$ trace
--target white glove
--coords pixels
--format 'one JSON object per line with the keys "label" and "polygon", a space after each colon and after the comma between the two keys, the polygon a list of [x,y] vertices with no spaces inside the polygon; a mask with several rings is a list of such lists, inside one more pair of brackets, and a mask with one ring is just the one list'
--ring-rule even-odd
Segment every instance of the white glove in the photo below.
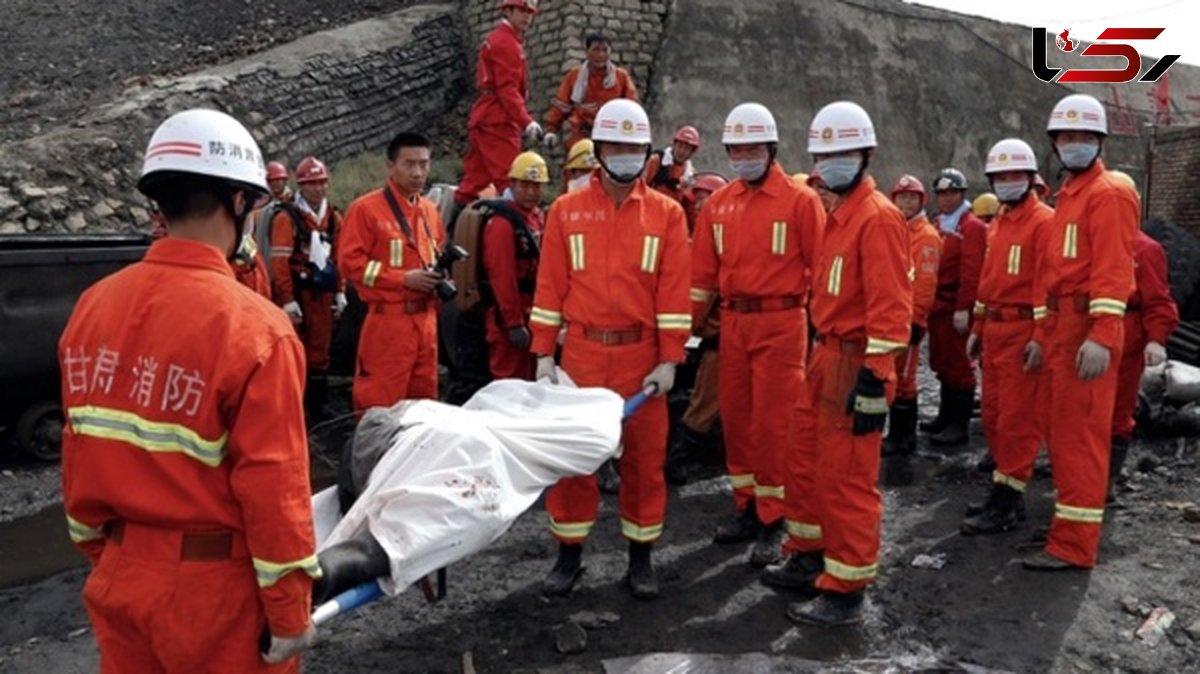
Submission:
{"label": "white glove", "polygon": [[1152,341],[1148,342],[1144,350],[1144,362],[1146,366],[1153,367],[1161,364],[1166,361],[1167,355],[1165,347],[1161,344]]}
{"label": "white glove", "polygon": [[956,332],[960,335],[966,335],[969,329],[970,323],[970,312],[967,310],[954,311],[953,318],[953,326]]}
{"label": "white glove", "polygon": [[1024,372],[1030,372],[1035,371],[1041,368],[1043,361],[1043,349],[1039,342],[1030,340],[1026,345],[1024,349]]}
{"label": "white glove", "polygon": [[647,375],[643,381],[643,388],[652,385],[656,387],[653,397],[659,397],[667,394],[673,387],[675,379],[676,365],[673,363],[660,363]]}
{"label": "white glove", "polygon": [[339,292],[335,294],[333,307],[335,316],[340,317],[346,308],[348,303],[345,293]]}
{"label": "white glove", "polygon": [[269,651],[262,654],[263,661],[269,664],[278,664],[295,656],[312,645],[315,640],[316,634],[315,627],[310,623],[304,633],[293,637],[278,637],[271,634]]}
{"label": "white glove", "polygon": [[537,358],[535,380],[547,379],[552,384],[558,384],[556,366],[553,356],[541,356]]}
{"label": "white glove", "polygon": [[1109,367],[1111,355],[1109,349],[1089,339],[1084,341],[1078,351],[1076,361],[1078,378],[1083,381],[1090,381],[1103,375]]}
{"label": "white glove", "polygon": [[303,320],[303,313],[299,305],[296,301],[291,301],[282,307],[285,313],[293,323],[298,324]]}
{"label": "white glove", "polygon": [[546,146],[547,149],[553,149],[559,144],[559,138],[557,134],[553,132],[547,132],[542,139],[542,143]]}
{"label": "white glove", "polygon": [[972,333],[968,338],[966,344],[966,353],[969,359],[974,360],[978,360],[980,357],[982,349],[982,341],[979,335]]}
{"label": "white glove", "polygon": [[524,134],[526,138],[534,142],[536,142],[543,137],[544,134],[542,126],[536,121],[531,121],[524,130]]}

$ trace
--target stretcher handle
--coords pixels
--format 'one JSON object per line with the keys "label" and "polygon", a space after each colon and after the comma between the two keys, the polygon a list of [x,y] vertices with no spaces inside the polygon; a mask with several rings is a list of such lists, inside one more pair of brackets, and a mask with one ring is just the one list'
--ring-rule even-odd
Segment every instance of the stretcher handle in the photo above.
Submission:
{"label": "stretcher handle", "polygon": [[622,420],[627,420],[640,409],[647,400],[657,392],[658,388],[656,384],[650,384],[636,394],[625,401]]}

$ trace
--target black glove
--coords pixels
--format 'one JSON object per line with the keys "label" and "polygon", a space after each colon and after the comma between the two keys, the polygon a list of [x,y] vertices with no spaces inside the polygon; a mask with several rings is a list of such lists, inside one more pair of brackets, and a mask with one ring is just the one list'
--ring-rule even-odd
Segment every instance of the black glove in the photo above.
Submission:
{"label": "black glove", "polygon": [[510,345],[519,350],[525,350],[529,348],[531,340],[531,335],[529,329],[524,326],[518,326],[509,329],[508,334],[508,338]]}
{"label": "black glove", "polygon": [[912,324],[910,330],[910,336],[909,345],[919,345],[925,334],[925,329],[915,324]]}
{"label": "black glove", "polygon": [[853,435],[860,436],[883,431],[888,412],[888,408],[884,388],[884,381],[880,379],[866,366],[860,368],[855,386],[850,393],[845,412],[853,417]]}

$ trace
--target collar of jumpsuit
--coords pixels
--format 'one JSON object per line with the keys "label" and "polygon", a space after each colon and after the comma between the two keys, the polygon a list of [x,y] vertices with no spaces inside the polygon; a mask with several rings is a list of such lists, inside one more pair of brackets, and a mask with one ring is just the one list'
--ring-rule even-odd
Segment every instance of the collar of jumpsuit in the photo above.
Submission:
{"label": "collar of jumpsuit", "polygon": [[753,190],[757,190],[771,197],[780,195],[792,179],[784,171],[778,162],[772,161],[767,170],[766,177],[758,187],[752,187],[743,180],[738,179],[733,182],[733,188],[741,193]]}
{"label": "collar of jumpsuit", "polygon": [[[632,201],[640,201],[643,197],[645,193],[645,181],[641,178],[634,181],[628,194],[621,203]],[[604,189],[602,173],[603,169],[592,172],[591,176],[590,185],[595,188],[603,192],[610,201],[612,200]]]}
{"label": "collar of jumpsuit", "polygon": [[1083,189],[1083,187],[1106,172],[1106,169],[1101,158],[1097,157],[1090,167],[1081,173],[1076,174],[1070,177],[1059,189],[1058,194],[1063,194],[1072,195]]}
{"label": "collar of jumpsuit", "polygon": [[213,246],[193,240],[168,237],[154,241],[144,258],[145,262],[150,263],[199,268],[217,272],[230,278],[234,278],[234,274],[223,253]]}
{"label": "collar of jumpsuit", "polygon": [[873,177],[869,175],[864,175],[856,186],[849,192],[841,196],[840,200],[836,208],[830,213],[830,217],[836,220],[839,213],[852,212],[858,208],[859,204],[875,191],[876,185]]}

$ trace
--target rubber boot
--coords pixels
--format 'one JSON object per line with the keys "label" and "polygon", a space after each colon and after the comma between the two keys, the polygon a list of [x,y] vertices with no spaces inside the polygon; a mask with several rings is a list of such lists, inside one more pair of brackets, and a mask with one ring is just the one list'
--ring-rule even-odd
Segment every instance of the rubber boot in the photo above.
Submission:
{"label": "rubber boot", "polygon": [[304,394],[304,404],[306,416],[313,424],[324,420],[327,416],[328,388],[328,380],[325,371],[313,371],[308,374]]}
{"label": "rubber boot", "polygon": [[993,484],[985,507],[977,514],[966,517],[960,526],[960,531],[966,535],[973,535],[999,533],[1010,530],[1016,526],[1019,521],[1017,512],[1019,503],[1023,503],[1023,494],[1009,486],[1001,484]]}
{"label": "rubber boot", "polygon": [[356,537],[329,547],[318,554],[318,562],[323,575],[314,581],[312,589],[314,607],[324,603],[345,591],[374,579],[390,575],[390,561],[385,551],[375,538],[367,531]]}
{"label": "rubber boot", "polygon": [[645,542],[629,541],[629,564],[625,580],[634,598],[646,600],[656,598],[659,593],[659,584],[651,562],[652,543]]}
{"label": "rubber boot", "polygon": [[715,533],[713,541],[718,544],[726,544],[742,542],[755,539],[761,526],[758,520],[754,500],[750,500],[745,510],[738,513],[736,517],[720,526]]}
{"label": "rubber boot", "polygon": [[1113,436],[1111,440],[1111,449],[1107,497],[1106,504],[1114,504],[1116,500],[1116,486],[1121,477],[1122,469],[1127,457],[1131,441],[1131,439]]}
{"label": "rubber boot", "polygon": [[937,416],[932,420],[919,423],[919,429],[923,432],[930,434],[936,433],[941,431],[946,427],[947,423],[948,393],[950,389],[943,384],[940,388],[939,405]]}
{"label": "rubber boot", "polygon": [[[989,502],[988,498],[980,500],[968,502],[963,516],[968,517],[978,515],[984,511],[987,507]],[[1023,498],[1017,501],[1016,508],[1016,515],[1019,522],[1024,522],[1027,518],[1025,503]]]}
{"label": "rubber boot", "polygon": [[550,597],[567,595],[573,588],[584,571],[581,564],[582,544],[560,543],[558,558],[554,566],[544,579],[541,590],[543,595]]}
{"label": "rubber boot", "polygon": [[704,435],[693,430],[684,423],[680,423],[676,428],[676,436],[668,451],[664,470],[666,479],[669,484],[677,486],[685,485],[688,481],[688,460],[698,454],[703,448]]}
{"label": "rubber boot", "polygon": [[847,625],[862,622],[864,615],[864,593],[860,591],[849,593],[823,592],[813,599],[802,603],[792,603],[787,610],[787,616],[792,622],[822,626],[832,626]]}
{"label": "rubber boot", "polygon": [[964,444],[969,438],[969,426],[974,398],[974,391],[965,389],[945,389],[945,394],[947,398],[946,423],[944,428],[930,437],[930,442],[935,445],[944,446],[950,446]]}
{"label": "rubber boot", "polygon": [[996,470],[997,464],[989,448],[976,464],[976,467],[979,472],[990,475]]}
{"label": "rubber boot", "polygon": [[897,400],[893,405],[890,411],[889,428],[887,436],[882,444],[882,456],[908,455],[914,453],[916,448],[917,410],[916,400]]}
{"label": "rubber boot", "polygon": [[757,533],[756,540],[750,555],[750,563],[754,566],[762,568],[777,562],[781,559],[781,549],[785,533],[782,519],[773,523],[761,525]]}
{"label": "rubber boot", "polygon": [[789,554],[782,562],[768,566],[760,577],[763,584],[777,588],[797,590],[812,590],[816,579],[824,570],[823,554],[820,550],[810,552]]}

